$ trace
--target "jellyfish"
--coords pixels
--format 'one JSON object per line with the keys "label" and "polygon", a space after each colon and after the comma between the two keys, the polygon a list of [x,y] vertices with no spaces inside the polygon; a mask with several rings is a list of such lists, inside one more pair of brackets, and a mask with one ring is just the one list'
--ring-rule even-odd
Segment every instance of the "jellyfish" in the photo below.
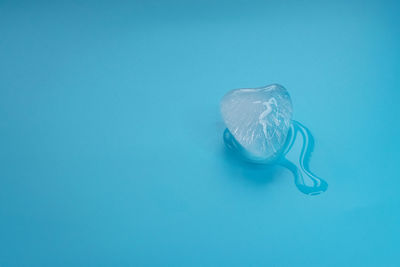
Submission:
{"label": "jellyfish", "polygon": [[[293,173],[295,183],[298,189],[303,193],[310,195],[317,195],[327,190],[328,184],[322,179],[314,174],[309,167],[309,163],[314,145],[314,139],[309,129],[299,122],[292,119],[292,102],[287,90],[283,86],[276,84],[266,86],[258,88],[235,89],[229,92],[224,96],[221,102],[221,113],[226,126],[223,136],[225,145],[232,151],[241,155],[243,159],[251,162],[255,164],[278,164],[286,168]],[[285,157],[292,148],[296,140],[301,135],[302,143],[301,151],[296,164],[290,161]]]}

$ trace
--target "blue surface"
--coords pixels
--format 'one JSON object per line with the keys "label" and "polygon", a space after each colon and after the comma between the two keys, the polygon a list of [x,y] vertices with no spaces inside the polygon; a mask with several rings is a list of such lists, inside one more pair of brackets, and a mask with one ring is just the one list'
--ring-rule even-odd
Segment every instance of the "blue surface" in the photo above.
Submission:
{"label": "blue surface", "polygon": [[[400,78],[400,6],[394,1],[208,1],[154,1],[63,3],[0,1],[0,266],[400,266],[399,252],[400,232],[399,116]],[[294,118],[308,127],[314,135],[315,147],[309,168],[329,183],[328,191],[317,196],[308,196],[297,190],[291,172],[279,166],[255,166],[231,157],[224,148],[222,135],[225,128],[219,113],[219,100],[229,89],[262,86],[279,82],[289,90],[294,106]]]}

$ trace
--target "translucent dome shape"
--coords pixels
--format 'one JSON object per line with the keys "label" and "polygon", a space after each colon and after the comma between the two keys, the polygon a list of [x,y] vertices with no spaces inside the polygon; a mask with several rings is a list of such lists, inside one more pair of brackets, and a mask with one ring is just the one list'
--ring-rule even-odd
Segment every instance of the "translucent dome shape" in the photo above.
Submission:
{"label": "translucent dome shape", "polygon": [[241,150],[243,155],[250,160],[256,162],[271,162],[278,158],[282,153],[285,148],[289,131],[292,123],[292,103],[288,91],[282,86],[277,84],[273,84],[264,87],[239,89],[229,91],[222,99],[220,104],[222,117],[229,131],[235,140],[237,145],[237,149]]}
{"label": "translucent dome shape", "polygon": [[[251,89],[238,89],[228,92],[223,98],[221,102],[221,113],[227,127],[224,132],[223,137],[224,142],[229,150],[254,163],[278,164],[286,168],[293,173],[297,188],[303,193],[309,195],[317,195],[327,190],[328,184],[309,170],[309,163],[314,144],[314,139],[310,131],[301,123],[292,119],[292,105],[290,97],[286,89],[282,86],[277,84],[267,86]],[[301,136],[302,144],[301,149],[294,163],[286,158],[288,153],[292,150],[294,143],[298,140],[297,136]]]}

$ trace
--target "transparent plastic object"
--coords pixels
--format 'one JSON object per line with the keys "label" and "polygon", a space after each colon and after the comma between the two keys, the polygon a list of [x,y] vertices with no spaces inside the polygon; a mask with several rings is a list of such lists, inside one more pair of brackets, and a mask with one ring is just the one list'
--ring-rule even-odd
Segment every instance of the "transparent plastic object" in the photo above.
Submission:
{"label": "transparent plastic object", "polygon": [[[297,187],[302,193],[310,195],[317,195],[327,190],[328,183],[309,170],[309,163],[314,145],[314,139],[310,131],[303,125],[299,122],[292,120],[292,106],[289,94],[286,89],[282,86],[274,84],[269,86],[252,89],[239,89],[228,92],[224,97],[221,103],[221,112],[227,128],[224,132],[223,138],[226,146],[233,152],[239,154],[244,159],[251,162],[261,164],[278,164],[290,170],[293,174],[295,183]],[[302,145],[298,160],[293,163],[284,157],[291,149],[298,136],[302,136]],[[264,108],[260,108],[256,104],[263,104]]]}
{"label": "transparent plastic object", "polygon": [[235,139],[243,149],[243,151],[250,160],[260,162],[270,162],[274,160],[281,154],[284,147],[291,124],[292,114],[292,105],[290,97],[287,91],[283,86],[277,84],[273,84],[268,86],[251,89],[238,89],[228,92],[223,98],[221,102],[221,114],[228,129]]}

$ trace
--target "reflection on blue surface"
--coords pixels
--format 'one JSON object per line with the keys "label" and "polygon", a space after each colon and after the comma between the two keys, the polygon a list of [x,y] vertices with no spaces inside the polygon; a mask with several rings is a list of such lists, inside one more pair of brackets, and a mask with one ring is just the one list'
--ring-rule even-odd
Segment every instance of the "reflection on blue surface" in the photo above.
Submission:
{"label": "reflection on blue surface", "polygon": [[[328,186],[327,182],[312,173],[309,168],[309,163],[314,146],[314,139],[310,131],[303,125],[297,121],[293,121],[286,144],[286,148],[280,157],[275,160],[274,164],[280,165],[290,170],[293,174],[296,187],[303,193],[309,195],[317,195],[327,190]],[[236,140],[228,129],[225,129],[223,136],[225,145],[233,152],[241,155],[243,159],[248,160],[248,152]],[[299,168],[292,162],[285,158],[286,153],[292,148],[298,134],[299,132],[303,138],[302,147],[298,160]]]}

